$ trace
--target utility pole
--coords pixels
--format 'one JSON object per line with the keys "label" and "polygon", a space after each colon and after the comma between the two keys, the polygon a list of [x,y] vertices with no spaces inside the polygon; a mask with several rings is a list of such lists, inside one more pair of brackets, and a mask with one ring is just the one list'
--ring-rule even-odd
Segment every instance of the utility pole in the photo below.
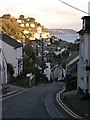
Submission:
{"label": "utility pole", "polygon": [[36,45],[36,52],[37,64],[37,69],[38,67],[38,45]]}
{"label": "utility pole", "polygon": [[[36,58],[37,68],[38,70],[38,51],[39,45],[36,45]],[[36,86],[38,83],[38,75],[36,73]]]}
{"label": "utility pole", "polygon": [[44,65],[43,56],[43,51],[44,53],[43,49],[44,51],[43,46],[43,38],[41,39],[42,41],[42,71],[44,74]]}
{"label": "utility pole", "polygon": [[88,16],[90,16],[90,0],[88,3]]}

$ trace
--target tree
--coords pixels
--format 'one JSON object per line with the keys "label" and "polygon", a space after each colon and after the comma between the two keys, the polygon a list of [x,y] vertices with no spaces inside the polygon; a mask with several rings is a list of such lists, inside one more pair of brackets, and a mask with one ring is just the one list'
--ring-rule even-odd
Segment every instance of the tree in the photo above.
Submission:
{"label": "tree", "polygon": [[26,17],[26,22],[30,22],[30,18],[31,19],[29,16],[27,19]]}
{"label": "tree", "polygon": [[24,66],[23,71],[24,69],[24,75],[25,75],[30,72],[32,72],[30,71],[34,68],[35,64],[35,60],[36,60],[35,54],[31,45],[31,42],[29,41],[27,41],[26,45],[25,43],[24,52],[24,58],[23,62]]}
{"label": "tree", "polygon": [[19,18],[20,20],[24,20],[24,18],[25,20],[24,15],[20,15]]}
{"label": "tree", "polygon": [[24,34],[23,36],[22,31],[19,25],[14,17],[9,18],[11,19],[7,19],[3,18],[2,21],[2,26],[3,30],[9,35],[14,37],[12,38],[19,39],[20,39],[24,37]]}
{"label": "tree", "polygon": [[7,69],[8,77],[9,82],[13,82],[13,78],[14,70],[12,65],[8,63],[7,65]]}
{"label": "tree", "polygon": [[13,75],[14,73],[14,71],[12,65],[8,63],[7,66],[7,72],[11,74],[9,75]]}
{"label": "tree", "polygon": [[5,19],[10,19],[11,15],[9,14],[5,14],[1,17]]}
{"label": "tree", "polygon": [[42,32],[45,33],[46,31],[44,27],[45,26],[41,26],[42,28]]}
{"label": "tree", "polygon": [[[29,17],[25,19],[24,15],[20,15],[19,17],[20,21],[21,19],[23,24],[24,21],[24,23],[29,25],[23,27],[22,28],[18,22],[17,22],[15,17],[11,17],[11,15],[9,14],[4,14],[2,17],[2,28],[4,32],[15,39],[18,39],[22,41],[24,38],[25,40],[25,42],[28,38],[33,37],[35,36],[33,35],[37,32],[37,28],[40,27],[41,27],[43,34],[45,31],[45,30],[44,26],[41,26],[41,24],[36,22],[35,23],[35,18],[31,17]],[[30,32],[27,34],[24,33],[25,29],[26,30]],[[34,27],[32,26],[30,25],[34,25]]]}
{"label": "tree", "polygon": [[35,18],[30,18],[30,22],[32,23],[35,23]]}
{"label": "tree", "polygon": [[30,59],[33,51],[31,45],[30,41],[29,43],[28,41],[24,48],[24,51],[26,55],[27,55]]}
{"label": "tree", "polygon": [[41,27],[41,24],[39,23],[37,23],[37,27]]}
{"label": "tree", "polygon": [[69,43],[68,48],[69,53],[70,52],[73,51],[79,51],[79,43],[75,44],[76,43]]}

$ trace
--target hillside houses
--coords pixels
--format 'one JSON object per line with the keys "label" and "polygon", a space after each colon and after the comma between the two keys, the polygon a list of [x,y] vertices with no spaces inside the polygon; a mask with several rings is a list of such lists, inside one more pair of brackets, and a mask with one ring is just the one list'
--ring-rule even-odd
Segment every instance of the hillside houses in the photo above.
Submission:
{"label": "hillside houses", "polygon": [[[17,18],[16,21],[19,25],[24,35],[27,36],[28,39],[33,40],[37,39],[41,39],[41,34],[42,36],[42,37],[47,38],[48,35],[49,37],[49,33],[46,33],[45,30],[44,26],[43,26],[39,23],[35,22],[35,19],[33,18],[28,17],[30,18],[26,18],[20,19],[22,18]],[[44,32],[43,33],[43,31],[44,31]]]}
{"label": "hillside houses", "polygon": [[[6,63],[10,64],[11,65],[12,65],[14,71],[14,75],[12,76],[16,77],[20,74],[22,73],[23,69],[23,64],[22,60],[23,58],[22,49],[23,45],[7,35],[2,33],[0,33],[0,50],[1,48],[0,57],[1,55],[0,59],[1,57],[0,62],[0,63],[2,67],[2,62],[4,67],[5,65],[6,67]],[[7,84],[7,80],[5,80],[6,82]],[[1,61],[3,60],[3,62]],[[2,72],[4,71],[0,71]],[[1,73],[3,74],[5,73]]]}

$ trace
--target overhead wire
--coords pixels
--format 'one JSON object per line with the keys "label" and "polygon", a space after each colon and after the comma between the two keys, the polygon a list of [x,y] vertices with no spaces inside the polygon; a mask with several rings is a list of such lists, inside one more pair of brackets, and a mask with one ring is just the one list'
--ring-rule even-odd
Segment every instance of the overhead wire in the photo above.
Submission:
{"label": "overhead wire", "polygon": [[89,13],[78,8],[67,3],[61,0],[59,0],[59,1],[68,6],[77,10],[86,14],[87,14]]}

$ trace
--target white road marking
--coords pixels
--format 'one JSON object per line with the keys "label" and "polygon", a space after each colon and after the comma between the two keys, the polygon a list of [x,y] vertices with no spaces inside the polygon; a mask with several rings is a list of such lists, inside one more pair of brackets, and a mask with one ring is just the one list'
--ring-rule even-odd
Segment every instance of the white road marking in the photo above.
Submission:
{"label": "white road marking", "polygon": [[[28,89],[23,90],[9,96],[6,96],[6,97],[2,98],[2,100],[5,100],[6,99],[20,94],[27,91],[30,90],[30,88],[27,88]],[[35,88],[36,86],[31,87],[31,88]],[[1,99],[1,98],[0,99]]]}

